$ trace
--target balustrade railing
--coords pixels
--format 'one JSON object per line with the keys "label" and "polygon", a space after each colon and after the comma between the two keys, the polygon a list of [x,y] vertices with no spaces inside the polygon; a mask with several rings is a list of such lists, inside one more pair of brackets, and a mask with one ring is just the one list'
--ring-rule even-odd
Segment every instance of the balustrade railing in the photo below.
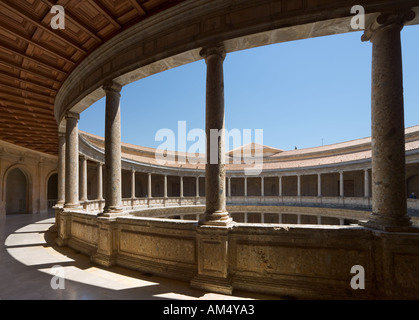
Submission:
{"label": "balustrade railing", "polygon": [[[337,208],[360,209],[369,210],[371,207],[371,198],[355,197],[335,197],[323,196],[321,197],[311,196],[230,196],[226,198],[228,205],[259,205],[302,206],[325,207]],[[126,198],[122,200],[123,207],[128,210],[135,210],[145,208],[184,206],[205,205],[205,197],[153,197],[151,198]],[[99,211],[103,209],[105,200],[87,200],[82,203],[83,209],[89,211]],[[419,212],[419,199],[407,199],[407,206],[410,211],[415,211]],[[55,200],[48,200],[48,207],[55,205]]]}

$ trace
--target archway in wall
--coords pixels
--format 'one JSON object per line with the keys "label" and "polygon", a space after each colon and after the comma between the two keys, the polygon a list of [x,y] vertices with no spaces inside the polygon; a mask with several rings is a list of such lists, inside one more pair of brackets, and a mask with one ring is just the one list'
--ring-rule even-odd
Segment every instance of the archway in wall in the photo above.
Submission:
{"label": "archway in wall", "polygon": [[28,213],[28,181],[26,175],[19,168],[15,168],[9,172],[7,176],[5,188],[6,196],[6,214],[17,214]]}
{"label": "archway in wall", "polygon": [[48,210],[51,210],[56,203],[58,198],[58,175],[59,174],[55,173],[49,177],[47,184],[47,194]]}

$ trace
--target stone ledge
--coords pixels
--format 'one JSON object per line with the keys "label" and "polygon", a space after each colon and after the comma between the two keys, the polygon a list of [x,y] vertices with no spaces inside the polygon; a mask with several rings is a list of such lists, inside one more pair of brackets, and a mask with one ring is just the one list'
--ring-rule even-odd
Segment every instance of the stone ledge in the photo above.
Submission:
{"label": "stone ledge", "polygon": [[[236,224],[232,227],[198,226],[196,222],[183,222],[166,219],[159,219],[132,217],[121,217],[109,223],[98,222],[99,218],[86,215],[88,224],[93,225],[95,220],[104,230],[95,244],[95,237],[85,237],[93,243],[83,243],[70,236],[56,241],[91,255],[92,262],[107,267],[116,264],[140,271],[190,282],[191,287],[230,295],[236,289],[252,291],[305,299],[317,299],[416,298],[419,294],[419,280],[411,263],[415,264],[419,259],[419,235],[415,233],[390,233],[358,226],[332,226]],[[365,269],[366,290],[353,290],[350,285],[351,275],[351,267],[355,265],[362,265]],[[72,222],[71,213],[66,213],[67,224]],[[76,213],[74,219],[80,221],[80,213]],[[97,246],[98,251],[91,250]],[[77,228],[78,224],[71,226]]]}

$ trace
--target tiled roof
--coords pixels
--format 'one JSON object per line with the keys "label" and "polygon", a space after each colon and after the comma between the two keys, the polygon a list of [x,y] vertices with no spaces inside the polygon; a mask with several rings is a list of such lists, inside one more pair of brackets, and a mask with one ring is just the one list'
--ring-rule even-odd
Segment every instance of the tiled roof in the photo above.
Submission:
{"label": "tiled roof", "polygon": [[[286,151],[266,146],[261,146],[263,151],[263,170],[287,169],[298,168],[306,168],[318,166],[335,165],[357,161],[368,160],[371,158],[371,137],[359,139],[325,146]],[[159,164],[155,157],[157,149],[124,143],[122,143],[122,157],[134,161],[141,163],[155,165]],[[410,151],[419,149],[419,126],[405,129],[406,137],[406,151]],[[227,170],[236,170],[240,171],[253,166],[256,161],[261,162],[262,158],[247,158],[248,162],[243,162],[239,164],[232,162],[232,156],[234,149],[226,153],[226,160],[231,162],[227,164]],[[165,164],[166,167],[205,170],[204,162],[205,156],[201,154],[199,157],[199,163],[195,164],[187,162],[183,164],[176,163],[170,164]],[[104,138],[85,132],[81,132],[81,135],[90,143],[100,149],[104,150]],[[180,156],[185,156],[185,153],[172,152],[168,151],[171,155]]]}

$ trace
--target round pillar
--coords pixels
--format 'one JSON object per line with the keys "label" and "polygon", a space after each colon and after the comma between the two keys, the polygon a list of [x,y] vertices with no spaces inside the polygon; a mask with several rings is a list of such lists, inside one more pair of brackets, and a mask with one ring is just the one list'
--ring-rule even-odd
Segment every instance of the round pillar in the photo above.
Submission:
{"label": "round pillar", "polygon": [[81,201],[86,201],[88,200],[87,195],[87,160],[85,156],[81,157]]}
{"label": "round pillar", "polygon": [[376,21],[364,35],[363,40],[369,40],[373,43],[372,56],[372,97],[371,101],[372,147],[372,212],[366,225],[385,230],[397,229],[410,226],[411,222],[407,214],[405,175],[405,141],[402,60],[400,33],[405,22],[413,17],[411,13],[381,14]]}
{"label": "round pillar", "polygon": [[105,178],[106,188],[104,214],[106,215],[122,213],[122,205],[121,168],[121,134],[120,111],[120,93],[122,86],[114,82],[108,82],[103,88],[106,93],[105,129],[105,166],[106,174]]}
{"label": "round pillar", "polygon": [[65,163],[66,159],[65,155],[66,151],[66,135],[61,133],[59,135],[58,162],[58,194],[57,205],[59,206],[63,206],[65,202]]}
{"label": "round pillar", "polygon": [[206,155],[207,159],[206,170],[206,210],[204,220],[200,222],[201,224],[220,225],[227,225],[233,221],[226,210],[226,192],[225,179],[226,175],[225,168],[225,136],[224,132],[225,128],[224,103],[224,87],[223,64],[226,54],[224,47],[221,45],[202,49],[200,55],[204,57],[207,67],[206,94],[206,134],[207,138]]}
{"label": "round pillar", "polygon": [[65,208],[80,208],[79,199],[79,158],[78,127],[79,115],[74,113],[68,113],[66,116],[66,142],[65,171]]}

